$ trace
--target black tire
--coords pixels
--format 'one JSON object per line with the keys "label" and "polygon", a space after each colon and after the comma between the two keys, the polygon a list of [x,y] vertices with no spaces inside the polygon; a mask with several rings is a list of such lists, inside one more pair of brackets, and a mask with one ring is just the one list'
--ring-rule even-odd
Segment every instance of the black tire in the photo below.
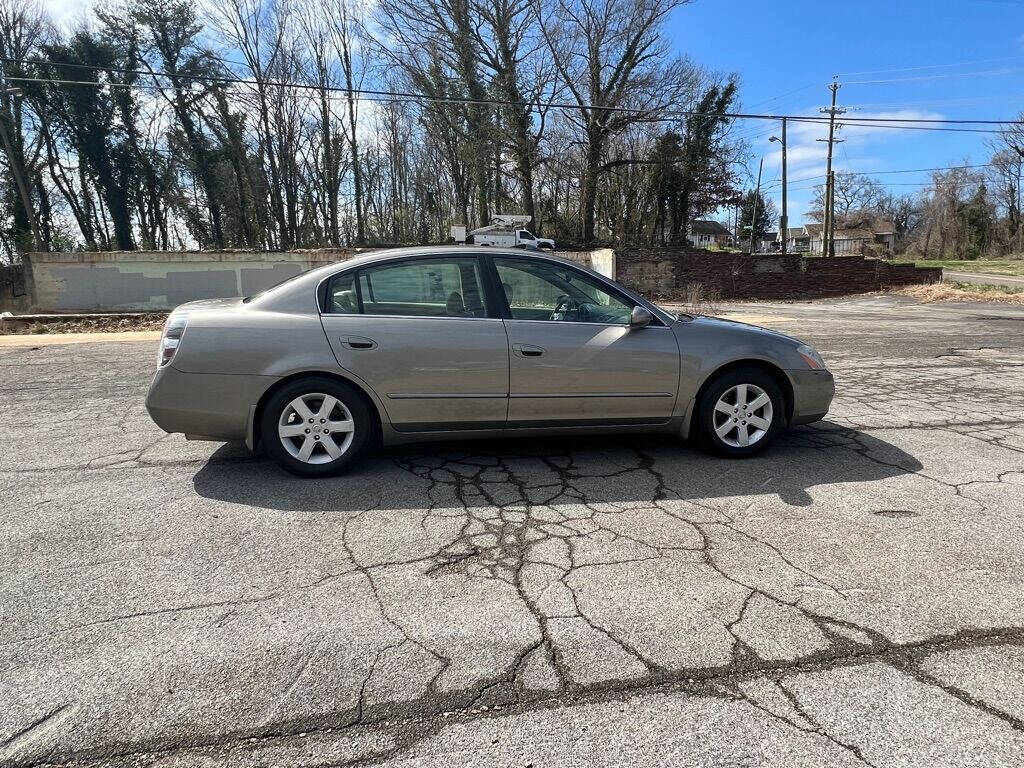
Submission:
{"label": "black tire", "polygon": [[[756,368],[744,367],[732,369],[715,377],[704,390],[697,405],[694,430],[702,447],[716,455],[729,458],[745,458],[760,454],[772,443],[786,423],[785,400],[779,387],[771,376]],[[728,425],[728,415],[716,414],[715,408],[720,399],[735,387],[745,384],[759,388],[771,401],[771,418],[768,430],[758,430],[743,423],[743,409],[737,409],[733,421],[736,426],[722,437],[715,427],[724,428]],[[748,438],[758,431],[762,431],[755,441],[746,446],[732,444],[740,441],[737,428],[746,426]],[[763,406],[755,412],[755,418],[764,420],[766,412]]]}
{"label": "black tire", "polygon": [[[273,394],[263,409],[260,422],[261,441],[267,453],[288,472],[304,477],[324,477],[340,473],[360,457],[374,432],[373,417],[362,396],[351,386],[323,376],[311,376],[290,383]],[[298,417],[291,405],[298,397],[309,396],[314,408],[318,400],[313,396],[318,394],[329,395],[337,399],[339,405],[331,412],[343,419],[346,411],[353,424],[351,439],[337,458],[331,459],[324,444],[314,444],[311,458],[319,463],[310,463],[295,456],[284,444],[287,439],[295,450],[305,443],[306,437],[284,438],[279,435],[278,425],[286,413],[294,426],[300,426]],[[337,435],[346,435],[340,441],[332,443],[340,449],[347,439],[347,433],[337,432],[331,440],[337,440]],[[311,433],[324,428],[318,421],[310,424]]]}

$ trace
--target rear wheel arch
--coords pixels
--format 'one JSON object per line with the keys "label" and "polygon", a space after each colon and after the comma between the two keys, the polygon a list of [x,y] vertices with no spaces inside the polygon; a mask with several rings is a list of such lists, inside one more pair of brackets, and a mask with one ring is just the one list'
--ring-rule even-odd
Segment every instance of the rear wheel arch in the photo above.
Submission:
{"label": "rear wheel arch", "polygon": [[373,418],[374,438],[379,442],[381,436],[382,424],[381,412],[375,400],[360,383],[350,378],[331,371],[315,370],[308,370],[291,374],[275,382],[260,397],[252,416],[252,445],[255,450],[261,439],[261,422],[264,408],[277,391],[297,381],[307,378],[326,378],[334,380],[351,388],[361,397]]}

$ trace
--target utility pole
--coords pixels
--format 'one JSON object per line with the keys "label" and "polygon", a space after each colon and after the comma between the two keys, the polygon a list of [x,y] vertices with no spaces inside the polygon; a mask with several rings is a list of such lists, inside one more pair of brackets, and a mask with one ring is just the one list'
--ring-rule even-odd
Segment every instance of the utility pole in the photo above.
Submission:
{"label": "utility pole", "polygon": [[833,147],[836,142],[835,135],[835,121],[836,115],[845,113],[845,109],[837,109],[836,104],[838,90],[840,86],[836,78],[830,85],[831,95],[831,108],[819,110],[829,114],[829,130],[827,160],[826,185],[824,200],[823,225],[822,229],[823,245],[823,256],[834,256],[834,174],[832,169],[833,157]]}
{"label": "utility pole", "polygon": [[757,211],[763,167],[763,156],[759,164],[759,169],[756,189],[752,207],[752,216],[750,228],[751,229],[750,240],[749,253],[752,257],[754,253],[755,227],[757,218]]}
{"label": "utility pole", "polygon": [[782,211],[780,219],[780,228],[781,250],[782,255],[787,255],[788,225],[787,194],[787,118],[782,117],[782,124],[781,139],[774,136],[770,137],[770,141],[779,141],[782,149]]}

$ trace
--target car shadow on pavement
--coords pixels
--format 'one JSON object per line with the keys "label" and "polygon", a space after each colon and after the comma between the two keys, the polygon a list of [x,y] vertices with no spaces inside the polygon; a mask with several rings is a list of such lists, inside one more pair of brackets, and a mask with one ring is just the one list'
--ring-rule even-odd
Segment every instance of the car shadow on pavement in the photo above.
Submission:
{"label": "car shadow on pavement", "polygon": [[660,500],[694,500],[774,494],[789,506],[808,506],[812,500],[808,490],[832,484],[875,481],[917,472],[923,466],[913,456],[873,435],[828,421],[788,430],[761,456],[744,460],[718,459],[674,438],[650,435],[465,441],[384,448],[338,477],[307,479],[291,476],[264,455],[251,456],[240,446],[226,445],[218,449],[192,479],[197,494],[209,499],[285,511],[358,511],[370,509],[420,509],[443,506],[494,506],[584,503],[591,505]]}

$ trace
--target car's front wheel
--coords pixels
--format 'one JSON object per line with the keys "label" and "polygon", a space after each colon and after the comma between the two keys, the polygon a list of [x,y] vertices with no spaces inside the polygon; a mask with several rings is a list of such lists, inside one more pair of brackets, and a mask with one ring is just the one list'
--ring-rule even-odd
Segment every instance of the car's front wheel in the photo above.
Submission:
{"label": "car's front wheel", "polygon": [[697,408],[698,430],[706,447],[720,456],[741,458],[755,455],[766,449],[785,423],[785,402],[779,387],[771,377],[759,369],[743,367],[726,372],[716,377],[705,389]]}
{"label": "car's front wheel", "polygon": [[340,472],[355,460],[362,451],[372,430],[370,412],[362,398],[349,386],[327,377],[311,377],[293,382],[274,393],[263,409],[261,420],[261,438],[266,450],[282,467],[295,474],[307,477],[322,477]]}

